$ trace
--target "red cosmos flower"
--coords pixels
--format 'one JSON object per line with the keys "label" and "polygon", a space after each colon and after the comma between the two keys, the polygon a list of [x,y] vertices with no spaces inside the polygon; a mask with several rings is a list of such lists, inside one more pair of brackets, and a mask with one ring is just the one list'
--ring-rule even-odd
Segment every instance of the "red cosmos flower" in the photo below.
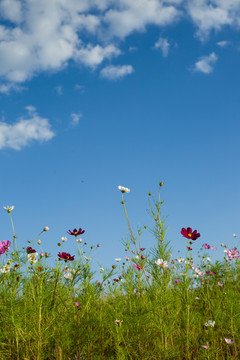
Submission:
{"label": "red cosmos flower", "polygon": [[60,253],[59,251],[58,256],[58,257],[66,261],[72,261],[74,260],[74,256],[72,256],[68,253],[64,252]]}
{"label": "red cosmos flower", "polygon": [[72,231],[70,230],[66,232],[70,235],[77,236],[82,234],[85,233],[85,230],[82,230],[80,227],[78,231],[76,228]]}
{"label": "red cosmos flower", "polygon": [[200,237],[200,233],[197,233],[197,230],[194,230],[192,233],[192,228],[188,227],[187,229],[183,228],[182,227],[181,234],[185,237],[189,239],[194,240],[195,240]]}
{"label": "red cosmos flower", "polygon": [[27,255],[28,254],[36,253],[36,250],[35,250],[31,247],[28,246],[26,250],[27,251]]}

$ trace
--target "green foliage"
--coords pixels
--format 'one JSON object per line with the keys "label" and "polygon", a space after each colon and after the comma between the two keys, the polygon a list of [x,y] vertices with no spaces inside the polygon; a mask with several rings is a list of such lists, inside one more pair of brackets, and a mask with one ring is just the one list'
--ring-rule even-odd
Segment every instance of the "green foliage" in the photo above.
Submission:
{"label": "green foliage", "polygon": [[[92,246],[86,257],[86,243],[79,245],[78,258],[71,263],[58,260],[55,268],[50,268],[47,264],[47,254],[39,256],[36,261],[29,262],[25,249],[19,250],[13,227],[14,254],[5,253],[5,263],[0,266],[7,271],[0,275],[0,360],[90,360],[107,359],[111,360],[204,359],[240,359],[240,269],[238,259],[230,260],[226,258],[213,264],[207,260],[207,255],[203,254],[199,262],[199,270],[203,274],[197,275],[190,255],[187,251],[188,262],[171,258],[171,247],[166,238],[167,229],[160,210],[163,203],[159,194],[158,201],[150,202],[150,213],[153,218],[154,226],[150,231],[155,237],[154,249],[146,250],[141,247],[141,236],[146,227],[138,231],[138,237],[134,236],[128,219],[124,199],[122,201],[130,232],[130,237],[124,244],[128,258],[125,263],[102,271],[100,281],[93,280],[94,273],[91,269],[90,257]],[[233,340],[234,344],[228,344],[224,338]],[[205,325],[210,321],[215,321],[214,326]],[[160,183],[159,191],[164,183]]]}

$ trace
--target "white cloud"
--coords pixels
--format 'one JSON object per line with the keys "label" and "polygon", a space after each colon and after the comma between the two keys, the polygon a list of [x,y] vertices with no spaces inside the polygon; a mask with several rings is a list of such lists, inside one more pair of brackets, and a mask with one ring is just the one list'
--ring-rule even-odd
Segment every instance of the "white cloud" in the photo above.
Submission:
{"label": "white cloud", "polygon": [[162,52],[163,57],[167,57],[169,52],[170,44],[168,40],[166,38],[160,37],[156,43],[155,42],[154,48],[156,49],[160,49]]}
{"label": "white cloud", "polygon": [[101,75],[101,77],[106,78],[111,80],[115,80],[121,78],[134,72],[132,65],[125,65],[117,66],[109,65],[102,69],[100,73]]}
{"label": "white cloud", "polygon": [[116,4],[116,9],[112,8],[106,12],[104,19],[109,26],[108,31],[110,36],[116,36],[121,38],[125,37],[134,31],[144,31],[147,25],[152,24],[152,25],[163,26],[170,24],[176,21],[180,15],[179,11],[176,7],[171,4],[171,1],[155,0],[119,0]]}
{"label": "white cloud", "polygon": [[48,121],[48,119],[43,118],[38,115],[35,108],[31,105],[25,108],[28,112],[28,116],[20,118],[13,124],[9,124],[5,122],[0,122],[0,149],[7,148],[11,148],[16,150],[20,150],[24,147],[30,144],[33,140],[43,142],[52,139],[55,134],[54,134]]}
{"label": "white cloud", "polygon": [[102,63],[102,62],[105,58],[108,59],[113,58],[111,57],[118,56],[121,52],[121,51],[113,45],[109,45],[105,47],[101,47],[100,45],[93,46],[89,44],[86,48],[83,48],[79,50],[77,50],[74,56],[75,59],[84,64],[93,68]]}
{"label": "white cloud", "polygon": [[211,73],[213,70],[213,66],[216,62],[218,58],[214,52],[208,56],[204,56],[199,59],[195,64],[194,71],[201,72],[207,74]]}
{"label": "white cloud", "polygon": [[224,48],[231,44],[230,41],[222,40],[224,41],[221,41],[217,42],[217,44],[219,47]]}
{"label": "white cloud", "polygon": [[6,83],[0,84],[0,93],[2,93],[6,95],[9,95],[11,91],[20,92],[21,92],[26,89],[24,86],[16,85],[18,84],[7,82],[9,83]]}
{"label": "white cloud", "polygon": [[80,113],[72,113],[71,116],[72,122],[71,120],[71,125],[75,126],[78,125],[79,121],[82,117],[83,115]]}
{"label": "white cloud", "polygon": [[219,31],[226,25],[239,27],[240,23],[240,0],[187,0],[187,10],[194,23],[197,25],[198,29],[197,35],[204,41],[209,34],[212,30]]}

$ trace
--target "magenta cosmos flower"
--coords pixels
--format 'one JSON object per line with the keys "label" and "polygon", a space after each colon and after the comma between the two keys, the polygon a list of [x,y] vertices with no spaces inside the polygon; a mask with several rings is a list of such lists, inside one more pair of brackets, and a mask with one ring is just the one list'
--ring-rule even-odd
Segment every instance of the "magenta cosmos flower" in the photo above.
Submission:
{"label": "magenta cosmos flower", "polygon": [[239,258],[240,254],[239,256],[239,250],[238,252],[237,248],[233,248],[235,249],[229,249],[227,252],[227,254],[229,258],[229,259],[233,260],[231,259],[237,258],[235,259]]}
{"label": "magenta cosmos flower", "polygon": [[80,227],[78,231],[75,227],[75,229],[73,231],[69,230],[66,232],[70,235],[77,236],[82,234],[85,233],[85,230],[82,230]]}
{"label": "magenta cosmos flower", "polygon": [[210,245],[206,244],[203,244],[203,247],[206,249],[210,249]]}
{"label": "magenta cosmos flower", "polygon": [[74,260],[74,256],[72,256],[68,253],[64,252],[60,253],[59,251],[58,256],[58,257],[66,261],[72,261]]}
{"label": "magenta cosmos flower", "polygon": [[140,267],[135,264],[133,264],[133,267],[139,271],[140,271]]}
{"label": "magenta cosmos flower", "polygon": [[191,240],[195,240],[200,237],[200,233],[197,233],[197,230],[192,231],[192,228],[188,227],[187,229],[183,228],[182,227],[181,233],[183,236]]}
{"label": "magenta cosmos flower", "polygon": [[0,244],[0,246],[4,248],[5,251],[8,251],[11,245],[11,243],[8,239],[7,241],[3,240]]}

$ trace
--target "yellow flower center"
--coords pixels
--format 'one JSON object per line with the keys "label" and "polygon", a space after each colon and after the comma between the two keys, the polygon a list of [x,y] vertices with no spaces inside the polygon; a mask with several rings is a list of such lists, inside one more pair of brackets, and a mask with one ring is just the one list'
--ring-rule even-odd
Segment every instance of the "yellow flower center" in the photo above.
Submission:
{"label": "yellow flower center", "polygon": [[188,237],[191,237],[193,235],[190,233],[189,232]]}

